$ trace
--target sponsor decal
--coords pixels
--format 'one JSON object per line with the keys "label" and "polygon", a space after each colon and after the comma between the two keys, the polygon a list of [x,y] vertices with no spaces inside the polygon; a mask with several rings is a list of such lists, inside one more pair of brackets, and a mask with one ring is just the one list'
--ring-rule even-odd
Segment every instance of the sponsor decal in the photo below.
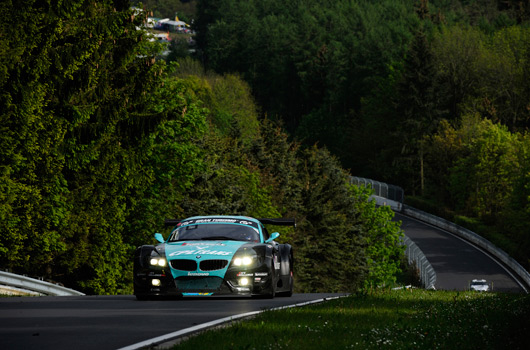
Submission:
{"label": "sponsor decal", "polygon": [[254,280],[254,282],[258,283],[261,282],[261,277],[255,277]]}
{"label": "sponsor decal", "polygon": [[250,277],[255,276],[252,273],[240,272],[236,275],[239,277]]}
{"label": "sponsor decal", "polygon": [[253,222],[247,220],[231,218],[206,218],[204,219],[195,219],[182,222],[181,223],[182,226],[190,225],[194,224],[213,223],[222,223],[239,224],[257,227],[257,224]]}
{"label": "sponsor decal", "polygon": [[153,272],[149,272],[149,274],[148,275],[152,277],[165,277],[165,274],[161,274]]}
{"label": "sponsor decal", "polygon": [[257,272],[256,271],[255,276],[268,276],[268,273],[266,272]]}
{"label": "sponsor decal", "polygon": [[206,272],[188,272],[188,276],[209,276],[210,274]]}
{"label": "sponsor decal", "polygon": [[[181,243],[176,245],[183,246],[193,246],[198,248],[196,249],[206,249],[207,247],[214,246],[226,246],[226,244],[218,242],[214,243],[202,243],[194,242],[188,243],[190,242],[184,242],[186,243]],[[206,247],[202,248],[200,248],[204,246]]]}
{"label": "sponsor decal", "polygon": [[201,250],[188,250],[176,251],[169,254],[169,256],[193,255],[212,255],[227,256],[232,254],[232,252],[226,251],[220,251],[204,249],[199,249]]}
{"label": "sponsor decal", "polygon": [[213,293],[181,293],[185,296],[209,296],[213,295]]}

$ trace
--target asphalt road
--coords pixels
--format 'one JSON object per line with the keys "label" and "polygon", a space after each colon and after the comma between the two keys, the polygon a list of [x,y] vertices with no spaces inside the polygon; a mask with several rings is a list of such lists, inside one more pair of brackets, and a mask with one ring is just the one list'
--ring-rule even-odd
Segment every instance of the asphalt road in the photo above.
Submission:
{"label": "asphalt road", "polygon": [[523,292],[523,290],[511,275],[489,255],[459,238],[445,231],[426,224],[415,219],[396,213],[395,220],[402,220],[402,228],[407,236],[416,243],[431,264],[436,273],[437,277],[435,288],[441,290],[468,290],[471,279],[486,279],[489,283],[493,283],[493,291],[502,292]]}
{"label": "asphalt road", "polygon": [[[200,324],[234,315],[338,296],[343,294],[322,293],[320,294],[296,294],[289,298],[279,297],[273,299],[229,298],[214,297],[200,298],[186,298],[179,300],[136,301],[135,296],[83,296],[0,298],[0,350],[24,349],[54,350],[117,349]],[[219,348],[225,348],[220,344]]]}

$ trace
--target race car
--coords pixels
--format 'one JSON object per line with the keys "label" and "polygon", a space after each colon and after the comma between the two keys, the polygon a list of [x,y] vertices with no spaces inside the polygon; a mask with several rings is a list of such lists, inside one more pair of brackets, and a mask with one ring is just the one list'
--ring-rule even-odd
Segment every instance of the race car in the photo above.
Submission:
{"label": "race car", "polygon": [[275,241],[279,236],[278,232],[269,234],[264,224],[295,226],[295,219],[259,219],[243,216],[196,216],[181,220],[173,219],[165,220],[165,224],[174,227],[166,240],[161,233],[155,233],[155,239],[160,243],[156,245],[144,245],[137,248],[134,257],[134,294],[139,301],[161,296],[194,296],[235,295],[272,298],[276,296],[292,296],[294,284],[293,271],[293,248],[288,244],[281,244]]}

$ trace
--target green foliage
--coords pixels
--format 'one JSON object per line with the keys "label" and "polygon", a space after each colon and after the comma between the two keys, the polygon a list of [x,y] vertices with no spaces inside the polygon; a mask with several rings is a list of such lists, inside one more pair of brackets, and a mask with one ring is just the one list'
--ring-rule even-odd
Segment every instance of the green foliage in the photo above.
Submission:
{"label": "green foliage", "polygon": [[391,122],[383,126],[389,137],[385,141],[386,161],[392,164],[391,173],[392,179],[406,188],[414,195],[417,191],[424,192],[422,167],[424,147],[422,139],[436,130],[441,119],[447,112],[443,110],[444,87],[441,83],[435,67],[435,63],[431,46],[427,39],[427,35],[422,31],[418,31],[412,41],[404,59],[401,75],[395,83],[395,96],[390,97],[393,103],[394,110],[389,114],[393,116]]}
{"label": "green foliage", "polygon": [[[530,236],[523,223],[528,215],[528,203],[529,199],[527,186],[529,159],[528,161],[529,140],[527,134],[511,133],[506,126],[493,123],[489,120],[472,116],[464,118],[457,129],[444,122],[439,132],[430,139],[426,165],[429,169],[429,183],[435,183],[444,177],[447,181],[437,182],[437,188],[451,197],[440,196],[441,202],[451,206],[463,213],[479,219],[490,226],[489,230],[464,222],[469,229],[478,229],[478,233],[484,233],[486,237],[490,236],[524,265],[529,251],[523,252],[513,247],[528,246]],[[509,240],[487,232],[494,226]],[[518,243],[514,245],[510,240]]]}
{"label": "green foliage", "polygon": [[459,202],[466,203],[468,209],[480,217],[497,215],[506,206],[513,189],[513,185],[520,166],[518,157],[519,143],[517,136],[510,133],[506,127],[495,125],[486,120],[477,126],[477,130],[473,130],[475,137],[464,149],[464,156],[458,159],[454,167],[450,169],[452,182],[451,191],[455,196],[462,196],[464,200]]}
{"label": "green foliage", "polygon": [[[50,278],[90,294],[131,293],[132,253],[136,245],[150,243],[149,237],[160,228],[164,218],[203,214],[239,214],[260,217],[297,217],[300,227],[296,230],[281,228],[282,240],[295,246],[296,278],[302,291],[354,291],[368,278],[374,283],[389,283],[400,259],[396,241],[400,231],[391,222],[391,213],[368,204],[366,193],[349,187],[347,173],[326,149],[314,147],[307,149],[290,140],[281,125],[261,117],[252,92],[276,121],[280,112],[295,126],[305,115],[330,126],[326,131],[329,142],[337,146],[347,138],[346,130],[352,130],[362,91],[375,84],[372,78],[386,73],[388,61],[398,60],[410,37],[409,29],[417,24],[405,3],[340,2],[327,8],[319,1],[308,3],[270,1],[223,1],[197,4],[201,15],[196,27],[213,26],[196,39],[208,44],[205,58],[210,65],[223,65],[224,76],[211,73],[189,58],[177,60],[177,65],[155,60],[161,47],[146,40],[144,31],[139,29],[148,14],[131,10],[129,1],[72,1],[55,3],[29,0],[3,3],[0,42],[0,265],[18,272]],[[249,86],[234,71],[244,67],[241,77],[251,82]],[[389,25],[380,29],[375,23],[380,19]],[[336,126],[325,117],[336,114]],[[335,38],[348,32],[343,42]]]}
{"label": "green foliage", "polygon": [[367,232],[366,251],[368,266],[368,275],[364,282],[365,287],[372,286],[393,286],[396,282],[396,277],[401,271],[401,262],[404,257],[404,247],[401,243],[403,232],[400,227],[400,222],[392,221],[395,213],[387,206],[383,206],[376,208],[375,201],[368,199],[372,191],[364,187],[351,186],[352,194],[356,201],[356,207],[361,216],[361,223],[364,232]]}
{"label": "green foliage", "polygon": [[162,226],[164,218],[174,218],[183,216],[183,210],[180,205],[186,191],[193,187],[196,176],[204,171],[207,165],[203,160],[204,152],[196,141],[201,139],[207,131],[206,116],[207,110],[200,107],[200,103],[189,90],[185,81],[175,78],[165,78],[163,84],[152,96],[152,105],[157,111],[168,114],[168,120],[161,122],[150,134],[143,138],[137,152],[142,166],[141,172],[147,175],[144,187],[138,188],[136,193],[131,193],[131,198],[134,198],[133,206],[128,214],[127,231],[131,233],[126,236],[126,241],[134,247],[146,243],[146,238],[152,236],[154,229]]}
{"label": "green foliage", "polygon": [[248,143],[255,139],[259,131],[259,126],[257,110],[251,94],[248,85],[235,75],[228,74],[222,77],[211,79],[210,82],[212,89],[208,106],[212,114],[216,128],[222,133],[226,135],[231,135],[245,143]]}
{"label": "green foliage", "polygon": [[[517,218],[528,218],[528,158],[523,153],[527,137],[523,134],[530,125],[530,52],[528,23],[530,7],[521,2],[488,0],[480,1],[439,0],[423,1],[321,1],[287,2],[275,0],[197,1],[198,58],[209,68],[226,75],[235,73],[247,82],[264,114],[273,121],[281,120],[291,136],[306,146],[317,143],[326,147],[354,174],[401,185],[410,194],[422,193],[431,202],[439,203],[441,212],[468,215],[496,227],[525,247],[528,231],[517,223]],[[276,174],[288,174],[286,181],[279,176],[269,177],[257,159],[268,161],[280,158],[263,150],[264,144],[271,145],[256,134],[249,134],[244,149],[259,172],[262,183],[282,186],[282,190],[300,199],[290,202],[300,211],[302,187],[292,176],[292,167],[283,162],[273,166]],[[196,92],[211,111],[209,119],[222,135],[239,138],[234,119],[241,116],[228,104],[228,96],[214,100],[214,82],[207,70],[196,74],[210,77],[202,92]],[[272,190],[271,196],[282,212],[293,210],[282,194]],[[527,263],[528,253],[518,254],[520,262]],[[184,69],[198,72],[187,60]]]}
{"label": "green foliage", "polygon": [[356,2],[344,1],[330,2],[312,1],[287,3],[277,0],[244,1],[219,1],[213,2],[199,1],[197,24],[199,32],[197,42],[209,67],[219,72],[241,72],[244,79],[250,84],[258,102],[271,117],[284,119],[288,130],[306,139],[307,145],[319,140],[339,157],[347,138],[346,132],[352,128],[354,112],[359,110],[361,98],[373,87],[374,78],[386,74],[387,64],[401,56],[411,37],[410,29],[418,25],[409,2],[382,1],[374,2]]}
{"label": "green foliage", "polygon": [[364,278],[366,273],[367,258],[364,248],[366,244],[366,233],[363,229],[361,214],[356,205],[356,201],[349,189],[347,174],[339,167],[336,159],[323,149],[312,148],[302,152],[299,170],[301,185],[301,209],[299,221],[293,244],[297,248],[295,256],[295,262],[298,287],[304,292],[329,291],[351,291],[356,289]]}
{"label": "green foliage", "polygon": [[123,281],[121,271],[125,270],[127,249],[121,237],[127,200],[125,194],[135,181],[127,174],[136,172],[138,165],[128,156],[129,148],[143,131],[133,127],[124,129],[125,125],[138,126],[129,116],[129,111],[138,110],[160,69],[150,58],[137,56],[139,52],[148,53],[150,49],[141,42],[143,32],[135,30],[144,18],[132,14],[127,3],[77,1],[51,4],[32,1],[23,1],[16,4],[9,2],[2,5],[2,14],[6,18],[1,27],[2,46],[0,92],[2,136],[1,141],[2,195],[6,200],[0,207],[1,217],[11,218],[1,223],[0,260],[2,265],[29,274],[56,278],[73,286],[86,285],[87,291],[115,293]]}
{"label": "green foliage", "polygon": [[456,26],[458,27],[447,27],[437,35],[433,43],[433,48],[437,62],[439,79],[446,84],[450,98],[449,108],[451,118],[456,118],[464,114],[477,113],[496,122],[500,121],[514,131],[520,130],[526,126],[529,120],[528,107],[529,88],[528,77],[530,57],[528,47],[530,40],[529,28],[517,27],[512,27],[500,30],[488,37],[478,29],[473,27]]}

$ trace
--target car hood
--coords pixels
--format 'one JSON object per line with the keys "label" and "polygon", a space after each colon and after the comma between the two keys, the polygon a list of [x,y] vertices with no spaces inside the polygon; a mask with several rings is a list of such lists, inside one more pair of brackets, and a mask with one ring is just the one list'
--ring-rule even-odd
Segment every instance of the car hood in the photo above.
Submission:
{"label": "car hood", "polygon": [[165,247],[166,258],[169,260],[180,259],[204,260],[205,259],[223,259],[230,260],[235,253],[240,247],[249,242],[233,241],[181,241],[173,243],[167,243]]}

